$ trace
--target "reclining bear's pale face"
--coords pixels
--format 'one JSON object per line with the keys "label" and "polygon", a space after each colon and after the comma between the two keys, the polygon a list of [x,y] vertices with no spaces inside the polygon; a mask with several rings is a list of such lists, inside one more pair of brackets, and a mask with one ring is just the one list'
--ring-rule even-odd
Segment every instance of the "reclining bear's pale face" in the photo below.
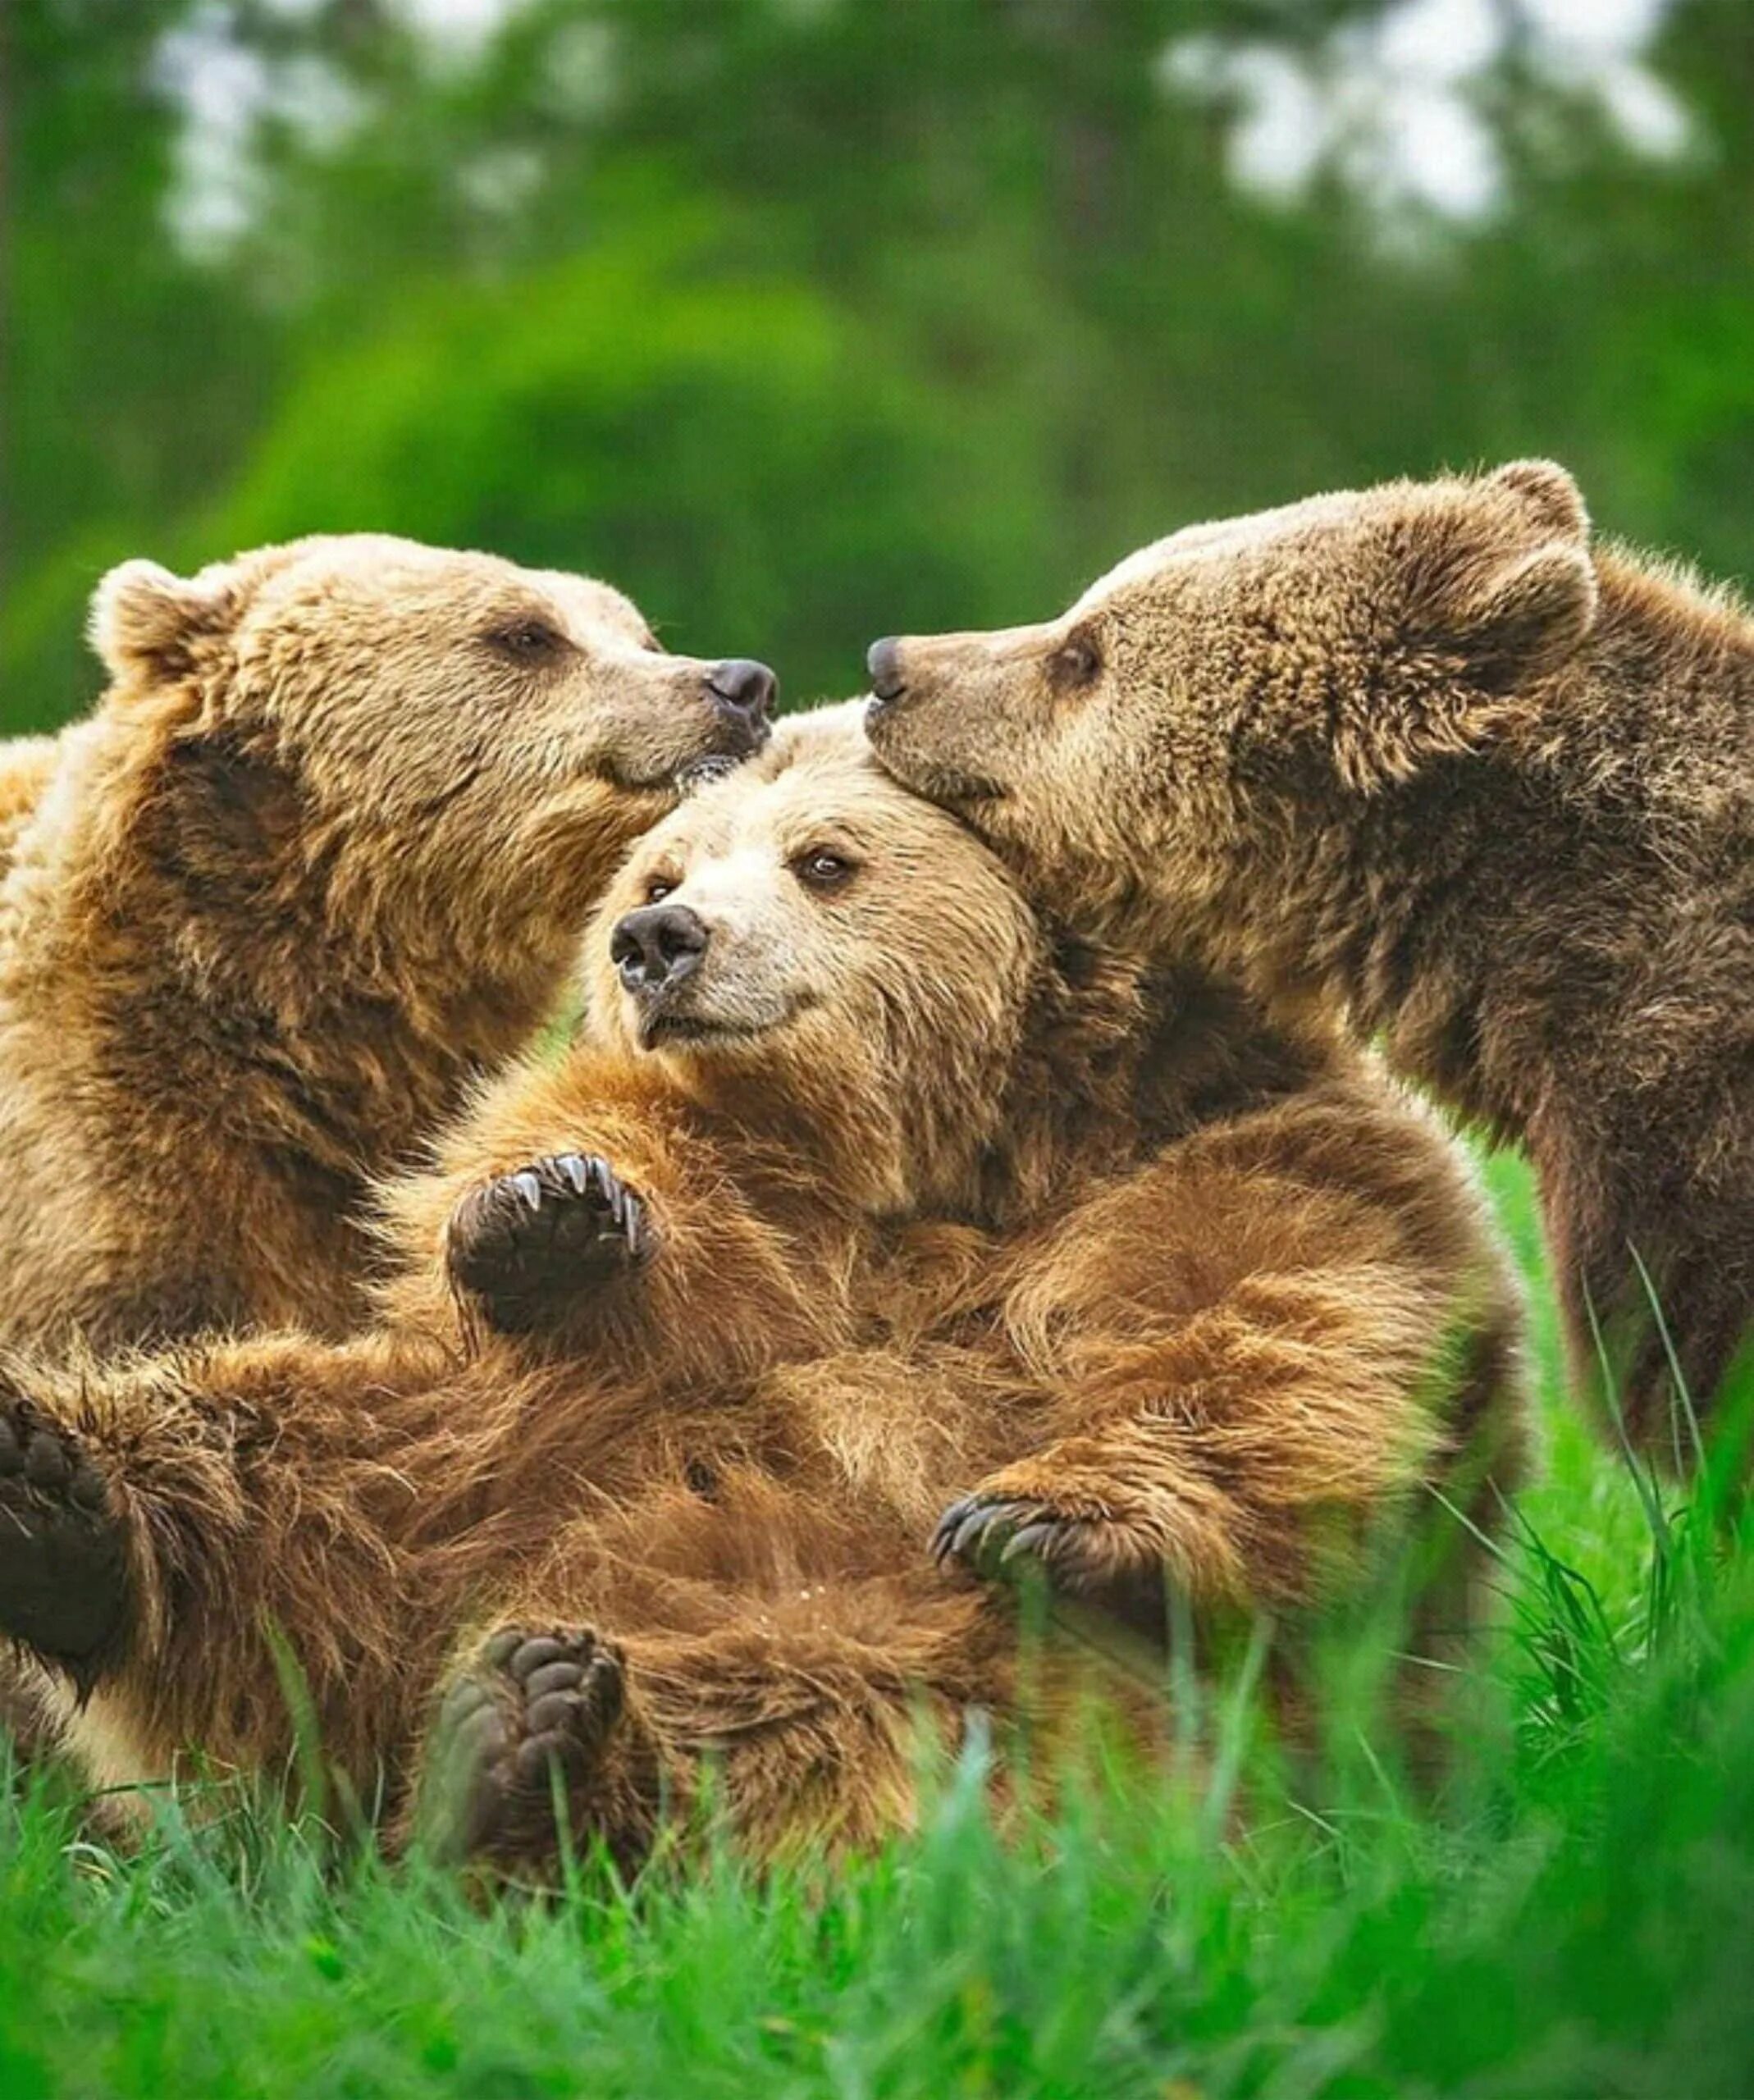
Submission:
{"label": "reclining bear's pale face", "polygon": [[1001,865],[958,823],[891,780],[871,761],[856,704],[785,722],[765,756],[701,792],[639,842],[598,914],[588,945],[591,1029],[637,1053],[659,1056],[687,1087],[736,1092],[818,1123],[866,1133],[873,1171],[903,1176],[960,1171],[992,1124],[1022,1029],[1042,948],[1035,923]]}
{"label": "reclining bear's pale face", "polygon": [[743,660],[704,661],[663,652],[637,609],[616,590],[576,575],[526,569],[492,555],[439,550],[381,535],[317,537],[259,550],[181,579],[148,562],[126,563],[104,581],[93,609],[93,639],[116,679],[105,708],[160,727],[194,763],[205,753],[230,771],[239,798],[268,796],[271,782],[313,851],[366,846],[377,883],[405,883],[447,898],[468,888],[500,895],[543,881],[564,892],[585,855],[599,875],[631,837],[672,805],[692,771],[741,760],[764,742],[775,682],[765,668]]}
{"label": "reclining bear's pale face", "polygon": [[1568,476],[1544,463],[1523,463],[1481,479],[1391,484],[1178,532],[1126,559],[1056,620],[1002,632],[887,640],[872,646],[869,734],[882,761],[898,778],[956,810],[1018,867],[1031,890],[1062,910],[1117,908],[1137,889],[1178,892],[1190,902],[1224,878],[1233,844],[1271,849],[1276,807],[1310,793],[1366,796],[1444,754],[1473,747],[1530,705],[1529,687],[1565,662],[1591,628],[1596,598],[1583,507]]}

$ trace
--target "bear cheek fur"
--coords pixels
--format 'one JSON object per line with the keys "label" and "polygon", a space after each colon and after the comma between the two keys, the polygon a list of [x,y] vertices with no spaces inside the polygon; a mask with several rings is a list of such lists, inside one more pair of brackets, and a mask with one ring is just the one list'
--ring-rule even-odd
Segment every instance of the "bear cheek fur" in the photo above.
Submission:
{"label": "bear cheek fur", "polygon": [[[1199,675],[1182,676],[1179,664],[1142,679],[1127,656],[1106,668],[1100,683],[1087,697],[1060,701],[1033,735],[1013,735],[1003,724],[992,724],[993,733],[1013,755],[1006,796],[968,811],[969,821],[1008,864],[1030,897],[1049,915],[1124,942],[1135,937],[1141,893],[1158,889],[1158,871],[1172,859],[1178,902],[1193,920],[1199,905],[1223,879],[1238,807],[1222,721],[1229,703],[1224,687],[1208,692]],[[1151,910],[1158,927],[1167,901],[1159,897]],[[1197,642],[1187,651],[1197,663],[1203,651]]]}
{"label": "bear cheek fur", "polygon": [[[861,968],[847,970],[839,998],[812,1008],[789,1033],[783,1054],[791,1096],[811,1102],[811,1121],[834,1138],[838,1172],[862,1208],[878,1213],[973,1203],[980,1162],[999,1124],[1004,1093],[1025,1020],[1030,988],[1041,962],[1033,936],[1007,915],[989,924],[985,972],[962,971],[958,957],[941,975],[930,966],[899,970],[866,955]],[[944,953],[942,930],[926,926],[917,936],[927,956]],[[943,879],[953,883],[957,870],[946,865]]]}
{"label": "bear cheek fur", "polygon": [[[335,609],[316,582],[248,623],[237,643],[237,697],[296,769],[308,798],[315,831],[327,829],[336,846],[335,895],[370,917],[415,915],[425,937],[450,934],[470,950],[537,937],[545,968],[557,966],[553,943],[573,938],[582,902],[599,888],[629,843],[675,803],[671,786],[628,788],[611,776],[642,714],[660,740],[673,731],[655,697],[604,699],[604,675],[592,666],[553,681],[563,690],[553,696],[496,660],[473,631],[488,614],[432,606],[411,588],[409,607],[381,605],[355,591],[345,600],[345,648],[322,624]],[[701,745],[682,740],[684,757]]]}

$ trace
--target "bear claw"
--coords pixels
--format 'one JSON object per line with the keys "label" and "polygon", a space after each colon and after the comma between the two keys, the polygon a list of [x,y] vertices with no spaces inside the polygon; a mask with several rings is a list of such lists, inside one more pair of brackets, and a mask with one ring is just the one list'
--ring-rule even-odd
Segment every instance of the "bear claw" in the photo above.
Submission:
{"label": "bear claw", "polygon": [[977,1491],[952,1504],[941,1517],[933,1535],[931,1550],[941,1567],[958,1559],[980,1576],[991,1577],[1032,1562],[1050,1573],[1068,1574],[1083,1559],[1093,1520],[1070,1516],[1029,1498],[989,1498]]}
{"label": "bear claw", "polygon": [[569,1301],[583,1288],[605,1281],[643,1260],[651,1249],[651,1233],[643,1200],[598,1156],[569,1153],[550,1156],[483,1184],[462,1199],[451,1217],[447,1239],[447,1262],[453,1285],[479,1304],[495,1328],[507,1333],[532,1333],[563,1315]]}
{"label": "bear claw", "polygon": [[441,1865],[462,1865],[476,1860],[509,1864],[550,1853],[555,1841],[554,1773],[571,1789],[587,1777],[616,1728],[623,1705],[624,1674],[621,1653],[586,1628],[538,1633],[510,1627],[491,1636],[475,1661],[450,1687],[441,1704],[433,1747],[440,1788],[427,1819],[427,1847]]}
{"label": "bear claw", "polygon": [[0,1404],[0,1630],[67,1670],[82,1685],[89,1683],[121,1633],[127,1609],[127,1556],[120,1528],[108,1513],[105,1477],[75,1437],[47,1418],[27,1400],[16,1398]]}

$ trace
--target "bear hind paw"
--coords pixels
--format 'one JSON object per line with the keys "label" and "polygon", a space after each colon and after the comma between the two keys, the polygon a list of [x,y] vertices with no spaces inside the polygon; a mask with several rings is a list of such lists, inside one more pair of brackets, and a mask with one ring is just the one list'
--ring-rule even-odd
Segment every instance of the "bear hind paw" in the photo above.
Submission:
{"label": "bear hind paw", "polygon": [[576,1798],[601,1759],[622,1718],[625,1674],[620,1651],[586,1628],[535,1630],[508,1626],[493,1634],[441,1699],[429,1767],[424,1831],[428,1852],[442,1865],[508,1868],[551,1858],[557,1848],[555,1786],[557,1774],[564,1796]]}

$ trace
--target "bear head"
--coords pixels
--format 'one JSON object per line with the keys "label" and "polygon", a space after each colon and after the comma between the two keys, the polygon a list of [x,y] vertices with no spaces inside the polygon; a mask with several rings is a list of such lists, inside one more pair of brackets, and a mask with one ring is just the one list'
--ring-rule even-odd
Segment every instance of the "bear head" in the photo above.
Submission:
{"label": "bear head", "polygon": [[856,702],[788,719],[764,756],[697,795],[639,841],[605,897],[587,944],[587,1033],[632,1057],[658,1058],[685,1092],[754,1127],[766,1125],[861,1208],[910,1212],[964,1190],[1005,1114],[1005,1098],[1049,962],[1041,930],[1004,866],[959,823],[888,778],[870,759]]}
{"label": "bear head", "polygon": [[765,742],[775,681],[761,665],[698,660],[665,652],[634,605],[606,584],[375,534],[314,537],[250,553],[183,578],[142,559],[126,562],[104,578],[93,603],[91,638],[112,678],[98,724],[116,725],[135,791],[119,824],[157,826],[148,851],[195,899],[272,897],[286,924],[317,888],[324,932],[336,943],[449,959],[463,975],[497,946],[514,959],[531,931],[571,934],[630,838],[671,806],[692,778],[742,760]]}
{"label": "bear head", "polygon": [[1396,482],[1179,532],[1126,559],[1056,620],[1002,632],[888,640],[873,645],[868,732],[883,764],[902,781],[952,809],[1016,866],[1037,900],[1102,924],[1146,900],[1196,904],[1248,863],[1254,878],[1269,879],[1288,802],[1368,798],[1533,718],[1591,632],[1597,601],[1585,509],[1574,484],[1560,467],[1525,461],[1482,477]]}

